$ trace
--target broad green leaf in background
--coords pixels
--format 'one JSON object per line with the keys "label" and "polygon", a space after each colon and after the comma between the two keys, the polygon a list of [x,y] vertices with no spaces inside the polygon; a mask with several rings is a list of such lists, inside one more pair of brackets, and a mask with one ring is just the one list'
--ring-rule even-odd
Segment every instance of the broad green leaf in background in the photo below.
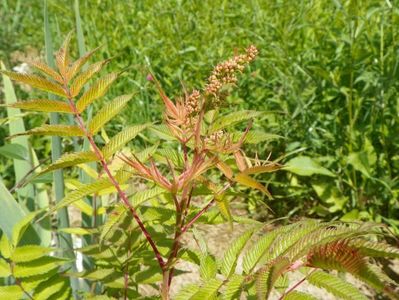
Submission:
{"label": "broad green leaf in background", "polygon": [[28,152],[26,148],[19,144],[5,144],[4,146],[0,147],[0,155],[2,155],[6,157],[11,159],[22,160],[28,160],[29,158]]}
{"label": "broad green leaf in background", "polygon": [[288,161],[285,165],[284,169],[298,175],[305,176],[310,176],[316,174],[324,175],[333,177],[335,176],[332,172],[318,164],[315,160],[309,157],[305,156],[298,156]]}
{"label": "broad green leaf in background", "polygon": [[[30,160],[26,160],[14,159],[14,164],[15,178],[16,182],[20,182],[25,176],[32,168],[32,164]],[[27,208],[32,211],[35,207],[34,199],[31,198],[34,194],[33,184],[29,184],[24,187],[20,188],[17,192],[19,200],[28,199],[27,204]],[[6,104],[12,104],[17,102],[16,95],[11,80],[3,74],[2,75],[4,87],[4,92],[5,100]],[[10,135],[16,135],[25,132],[25,127],[22,119],[18,118],[13,120],[9,122],[9,127]],[[30,147],[26,136],[17,136],[12,141],[13,144],[17,144],[21,147],[25,148],[27,153]],[[18,108],[7,107],[7,114],[10,119],[14,116],[22,113]],[[2,70],[6,70],[5,69],[4,63],[0,62],[1,68]]]}
{"label": "broad green leaf in background", "polygon": [[22,208],[7,189],[0,178],[0,202],[1,206],[0,213],[0,227],[3,232],[7,235],[10,241],[12,236],[12,231],[15,225],[21,220],[22,220],[25,214]]}
{"label": "broad green leaf in background", "polygon": [[375,164],[377,160],[377,157],[373,147],[371,143],[367,138],[363,146],[363,150],[359,152],[353,152],[349,154],[348,159],[348,164],[352,165],[354,169],[362,173],[362,174],[368,178],[372,178],[372,169]]}

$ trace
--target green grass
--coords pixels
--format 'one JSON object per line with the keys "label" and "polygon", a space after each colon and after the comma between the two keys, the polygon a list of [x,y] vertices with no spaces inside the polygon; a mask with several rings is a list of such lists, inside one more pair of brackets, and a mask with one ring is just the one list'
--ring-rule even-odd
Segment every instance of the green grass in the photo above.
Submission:
{"label": "green grass", "polygon": [[[189,89],[202,86],[210,71],[210,66],[240,48],[252,43],[260,49],[260,57],[252,68],[253,73],[240,83],[241,89],[229,99],[231,109],[256,109],[271,112],[255,123],[255,127],[284,137],[257,149],[261,157],[265,157],[271,152],[274,159],[295,150],[299,151],[282,162],[299,155],[309,156],[336,175],[332,178],[322,175],[302,176],[283,171],[271,179],[265,176],[276,199],[269,204],[277,215],[317,215],[333,218],[341,217],[383,220],[397,227],[399,184],[399,135],[398,66],[399,10],[394,1],[332,1],[257,1],[216,1],[212,0],[192,1],[117,1],[80,1],[80,11],[86,47],[90,49],[99,44],[103,45],[95,60],[115,56],[109,68],[115,70],[128,69],[109,94],[109,99],[118,94],[137,92],[138,94],[115,124],[141,123],[156,119],[160,112],[160,100],[146,78],[149,67],[153,70],[167,92],[171,97],[183,84]],[[12,53],[17,50],[23,51],[27,46],[43,50],[42,5],[40,0],[32,1],[12,1],[3,0],[3,7],[7,2],[7,10],[0,10],[0,16],[6,25],[0,28],[1,45],[0,52],[1,58],[10,65]],[[54,1],[49,1],[49,10],[58,44],[75,25],[73,1]],[[253,204],[251,193],[247,202],[251,211],[261,217],[264,209]],[[6,168],[11,183],[11,168]],[[114,125],[113,131],[117,132],[121,125]],[[10,163],[3,160],[1,168]],[[25,97],[24,92],[19,92],[20,97]],[[46,147],[40,146],[43,154]],[[6,135],[3,129],[0,137]]]}

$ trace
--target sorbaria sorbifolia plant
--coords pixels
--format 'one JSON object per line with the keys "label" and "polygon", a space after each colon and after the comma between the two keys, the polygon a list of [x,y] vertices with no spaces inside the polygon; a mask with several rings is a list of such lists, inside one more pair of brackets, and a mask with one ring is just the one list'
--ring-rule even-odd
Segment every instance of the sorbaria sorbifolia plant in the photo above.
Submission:
{"label": "sorbaria sorbifolia plant", "polygon": [[[69,232],[93,235],[93,244],[77,250],[92,259],[94,267],[78,273],[58,268],[65,260],[49,255],[51,249],[40,246],[20,246],[20,234],[34,216],[32,215],[15,229],[15,237],[11,242],[3,235],[1,244],[0,276],[11,277],[8,295],[36,299],[68,299],[72,295],[66,280],[68,276],[86,279],[93,285],[90,292],[80,293],[83,299],[169,299],[174,277],[182,273],[179,269],[179,261],[187,261],[199,265],[200,283],[183,287],[174,299],[265,299],[272,295],[282,299],[313,299],[313,296],[296,290],[304,280],[343,299],[367,299],[359,290],[331,270],[350,273],[377,291],[398,300],[397,285],[375,264],[374,257],[399,258],[399,249],[378,240],[379,236],[386,233],[385,228],[376,224],[328,222],[305,220],[285,226],[272,226],[235,216],[230,209],[230,202],[242,194],[243,188],[253,188],[271,197],[266,187],[255,179],[256,174],[276,171],[282,166],[271,161],[246,157],[243,148],[244,143],[258,143],[265,139],[265,133],[251,131],[251,120],[262,112],[244,111],[222,114],[229,91],[236,85],[237,77],[259,53],[255,46],[248,47],[244,52],[216,66],[203,89],[184,92],[173,101],[166,95],[153,75],[147,77],[157,88],[164,105],[164,121],[162,125],[143,124],[127,127],[111,138],[106,135],[104,126],[126,106],[132,95],[117,97],[98,111],[90,121],[85,120],[85,112],[92,103],[103,96],[119,74],[111,73],[82,89],[109,61],[102,61],[83,68],[94,51],[73,62],[68,58],[69,36],[56,55],[56,70],[41,62],[30,62],[42,75],[33,75],[4,72],[10,78],[56,95],[58,100],[41,99],[18,102],[13,107],[44,112],[56,112],[74,115],[75,125],[45,125],[29,130],[25,134],[51,135],[86,138],[92,147],[89,151],[65,154],[57,161],[46,168],[43,172],[75,166],[96,177],[95,182],[76,186],[62,201],[50,208],[48,213],[53,213],[64,206],[75,205],[85,214],[105,217],[104,225],[97,228],[78,228]],[[228,222],[231,228],[244,221],[247,230],[231,244],[221,258],[216,258],[207,250],[206,239],[192,226],[196,223],[214,224]],[[146,143],[156,138],[163,140],[143,149],[126,151],[126,144],[139,134],[146,137]],[[192,230],[200,249],[190,249],[181,238]],[[94,209],[81,199],[89,195],[103,201],[99,208]],[[140,295],[143,285],[151,285],[159,291],[156,296]],[[290,272],[303,273],[301,281],[290,283]],[[89,162],[97,162],[97,170],[86,166]],[[233,128],[240,122],[246,122],[240,131]],[[115,198],[101,196],[115,194]],[[145,189],[140,181],[146,181]]]}

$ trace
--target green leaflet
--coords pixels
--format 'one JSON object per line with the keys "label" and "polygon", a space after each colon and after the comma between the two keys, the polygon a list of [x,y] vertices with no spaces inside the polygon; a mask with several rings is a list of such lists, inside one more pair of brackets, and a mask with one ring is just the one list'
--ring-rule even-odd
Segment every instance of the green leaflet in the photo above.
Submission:
{"label": "green leaflet", "polygon": [[0,259],[0,278],[3,277],[7,277],[11,275],[11,272],[9,264],[7,262],[1,258]]}
{"label": "green leaflet", "polygon": [[218,289],[222,286],[223,282],[218,279],[211,279],[203,284],[197,292],[188,299],[193,300],[201,300],[208,299],[210,300],[215,298],[217,294]]}
{"label": "green leaflet", "polygon": [[[250,144],[258,144],[267,141],[279,139],[283,138],[284,137],[279,135],[267,133],[260,131],[252,130],[247,133],[244,142]],[[233,140],[237,141],[242,137],[243,133],[242,132],[238,132],[233,134]]]}
{"label": "green leaflet", "polygon": [[109,158],[110,157],[115,153],[124,147],[126,143],[127,143],[134,138],[143,130],[149,125],[143,124],[145,125],[139,125],[131,126],[125,129],[121,132],[116,135],[117,136],[112,137],[108,143],[102,148],[102,152],[105,158]]}
{"label": "green leaflet", "polygon": [[[161,281],[162,279],[162,275],[159,271],[159,270],[158,266],[154,267],[151,267],[146,270],[144,270],[140,271],[135,274],[134,281],[141,284],[155,284]],[[175,270],[177,276],[178,275],[176,271],[178,270]]]}
{"label": "green leaflet", "polygon": [[118,75],[117,73],[111,73],[106,75],[93,84],[80,98],[77,102],[76,104],[77,108],[80,113],[84,111],[87,107],[97,99],[103,96],[107,91],[113,82],[117,79]]}
{"label": "green leaflet", "polygon": [[105,238],[106,237],[110,235],[112,236],[117,228],[118,223],[120,223],[126,215],[127,211],[125,207],[121,205],[119,205],[109,214],[107,219],[101,229],[100,240],[100,245]]}
{"label": "green leaflet", "polygon": [[148,200],[160,195],[164,194],[166,192],[164,189],[157,186],[155,186],[155,187],[141,191],[139,191],[133,195],[130,199],[130,201],[133,207],[136,207]]}
{"label": "green leaflet", "polygon": [[60,228],[59,231],[71,234],[80,235],[90,235],[94,234],[98,232],[98,230],[94,228],[87,228],[75,227],[72,227],[68,228]]}
{"label": "green leaflet", "polygon": [[49,211],[48,214],[50,214],[61,208],[65,207],[79,200],[85,196],[93,194],[102,190],[113,186],[113,185],[109,180],[108,178],[104,178],[99,180],[95,182],[84,185],[78,189],[68,194]]}
{"label": "green leaflet", "polygon": [[290,265],[290,261],[287,258],[280,256],[271,263],[262,268],[257,271],[255,276],[256,280],[256,291],[258,299],[267,299],[271,292],[275,283],[280,276],[285,272]]}
{"label": "green leaflet", "polygon": [[355,247],[359,249],[361,254],[368,256],[374,257],[397,258],[399,258],[399,249],[382,242],[374,242],[362,239],[354,239],[349,242],[349,245]]}
{"label": "green leaflet", "polygon": [[247,110],[247,111],[243,110],[245,111],[241,111],[230,113],[230,114],[218,117],[216,121],[210,126],[208,130],[208,134],[210,134],[223,129],[244,121],[252,119],[259,116],[263,114],[262,112],[254,111]]}
{"label": "green leaflet", "polygon": [[45,124],[43,125],[21,133],[10,136],[10,138],[12,138],[16,136],[27,135],[39,135],[60,136],[64,136],[62,137],[71,136],[84,136],[84,133],[78,126],[74,125],[49,125]]}
{"label": "green leaflet", "polygon": [[[94,271],[85,271],[77,273],[68,273],[67,275],[72,277],[76,277],[83,278],[96,281],[108,281],[107,278],[112,277],[111,280],[114,276],[115,272],[116,271],[111,268],[109,269],[101,268]],[[119,271],[118,277],[123,275]]]}
{"label": "green leaflet", "polygon": [[0,178],[0,199],[1,203],[0,216],[0,228],[3,232],[2,240],[4,240],[6,234],[10,241],[11,240],[13,229],[17,223],[21,221],[24,217],[25,213],[19,204],[15,200],[14,198],[7,189]]}
{"label": "green leaflet", "polygon": [[205,281],[208,281],[215,278],[217,271],[217,265],[215,260],[212,255],[207,254],[206,255],[202,255],[200,262],[200,274],[201,278]]}
{"label": "green leaflet", "polygon": [[44,247],[36,245],[29,245],[25,246],[17,247],[13,252],[10,259],[15,263],[26,262],[34,260],[46,255],[47,254],[55,250],[54,248]]}
{"label": "green leaflet", "polygon": [[309,294],[303,292],[295,291],[295,290],[289,293],[285,296],[284,295],[284,300],[318,300],[318,299]]}
{"label": "green leaflet", "polygon": [[103,60],[105,61],[98,62],[91,65],[83,72],[78,75],[73,82],[72,86],[71,87],[71,93],[72,97],[76,97],[80,92],[83,87],[87,82],[89,80],[105,66],[109,61],[110,60]]}
{"label": "green leaflet", "polygon": [[226,285],[225,284],[226,289],[223,293],[222,299],[225,300],[233,300],[240,299],[240,296],[245,278],[244,276],[234,274],[232,275],[231,275]]}
{"label": "green leaflet", "polygon": [[93,135],[99,131],[102,127],[122,110],[132,98],[134,94],[129,94],[131,95],[126,95],[120,96],[116,98],[109,103],[106,104],[100,111],[95,114],[88,127],[89,130]]}
{"label": "green leaflet", "polygon": [[42,212],[42,209],[38,211],[32,212],[23,217],[19,222],[15,224],[12,231],[11,244],[15,247],[17,246],[21,239],[24,233],[30,225],[33,220],[36,216]]}
{"label": "green leaflet", "polygon": [[238,183],[251,188],[257,189],[264,193],[269,199],[272,199],[272,197],[270,193],[267,189],[267,188],[257,181],[251,177],[243,173],[239,173],[232,179]]}
{"label": "green leaflet", "polygon": [[166,125],[162,124],[158,125],[153,125],[149,127],[149,130],[153,132],[160,138],[165,140],[172,141],[176,140],[176,139],[172,134],[170,130]]}
{"label": "green leaflet", "polygon": [[74,62],[69,68],[66,75],[66,80],[68,81],[72,79],[81,69],[85,64],[100,47],[98,47],[88,52]]}
{"label": "green leaflet", "polygon": [[11,257],[11,253],[13,249],[12,248],[7,237],[3,232],[0,239],[0,255],[7,259]]}
{"label": "green leaflet", "polygon": [[335,296],[342,299],[353,300],[367,300],[368,298],[361,293],[358,288],[355,287],[342,279],[330,274],[323,271],[316,271],[307,276],[307,281],[312,284],[320,288],[323,288]]}
{"label": "green leaflet", "polygon": [[25,74],[8,71],[2,70],[1,72],[9,77],[14,80],[17,81],[27,84],[35,88],[39,89],[55,94],[59,96],[66,97],[66,95],[64,89],[59,84],[37,75]]}
{"label": "green leaflet", "polygon": [[192,298],[199,290],[200,289],[199,285],[195,284],[189,284],[184,286],[183,286],[176,296],[175,299],[176,300],[188,300]]}
{"label": "green leaflet", "polygon": [[63,80],[60,74],[43,62],[39,60],[32,60],[27,62],[29,65],[35,68],[44,74],[47,75],[58,82],[62,84]]}
{"label": "green leaflet", "polygon": [[221,267],[221,272],[224,276],[228,277],[232,275],[234,273],[238,258],[245,245],[246,245],[248,241],[251,237],[253,233],[253,230],[249,230],[242,235],[233,242],[225,252],[223,256],[223,259]]}
{"label": "green leaflet", "polygon": [[23,292],[20,287],[15,285],[10,285],[12,286],[0,286],[0,299],[22,299],[24,293]]}
{"label": "green leaflet", "polygon": [[53,295],[65,290],[69,291],[70,290],[69,285],[65,278],[60,276],[57,274],[48,280],[46,280],[42,282],[35,288],[34,297],[35,300],[45,300],[52,299],[52,296],[56,299]]}
{"label": "green leaflet", "polygon": [[33,100],[23,101],[17,102],[6,106],[27,110],[31,110],[41,112],[54,112],[69,113],[73,113],[73,112],[70,106],[65,102],[55,100],[43,99],[37,99]]}
{"label": "green leaflet", "polygon": [[309,157],[305,156],[298,156],[286,162],[284,169],[285,170],[289,171],[298,175],[305,176],[310,176],[314,174],[318,174],[333,177],[336,175],[319,164],[313,159]]}
{"label": "green leaflet", "polygon": [[13,272],[14,276],[18,278],[22,278],[34,276],[46,273],[68,262],[68,259],[46,256],[35,260],[23,263],[15,264]]}
{"label": "green leaflet", "polygon": [[162,163],[168,164],[168,159],[170,163],[171,163],[175,166],[182,167],[184,163],[184,158],[182,153],[174,149],[170,148],[164,148],[162,149],[158,149],[153,158]]}
{"label": "green leaflet", "polygon": [[223,216],[229,223],[229,224],[232,229],[233,224],[232,221],[233,221],[232,216],[230,209],[229,201],[226,197],[225,194],[219,195],[216,194],[215,196],[216,204],[219,210]]}
{"label": "green leaflet", "polygon": [[39,175],[45,173],[59,169],[77,165],[80,164],[90,162],[97,161],[98,159],[95,153],[91,151],[82,151],[84,152],[71,153],[67,153],[63,155],[57,160],[49,166],[39,173]]}

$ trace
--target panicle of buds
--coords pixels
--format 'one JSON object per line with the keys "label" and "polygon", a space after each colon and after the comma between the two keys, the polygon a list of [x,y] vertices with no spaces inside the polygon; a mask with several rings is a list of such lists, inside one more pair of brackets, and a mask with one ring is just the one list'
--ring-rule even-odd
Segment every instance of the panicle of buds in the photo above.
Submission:
{"label": "panicle of buds", "polygon": [[222,87],[227,84],[236,84],[237,80],[236,72],[242,72],[246,65],[255,59],[258,53],[257,49],[253,44],[246,49],[246,52],[243,54],[237,55],[230,59],[217,65],[212,72],[209,78],[208,77],[208,82],[205,88],[205,95],[212,96],[218,99],[219,97],[219,93]]}
{"label": "panicle of buds", "polygon": [[191,115],[191,114],[199,112],[200,108],[200,97],[201,95],[199,91],[197,90],[193,90],[192,93],[187,96],[185,100],[186,109],[188,114]]}

